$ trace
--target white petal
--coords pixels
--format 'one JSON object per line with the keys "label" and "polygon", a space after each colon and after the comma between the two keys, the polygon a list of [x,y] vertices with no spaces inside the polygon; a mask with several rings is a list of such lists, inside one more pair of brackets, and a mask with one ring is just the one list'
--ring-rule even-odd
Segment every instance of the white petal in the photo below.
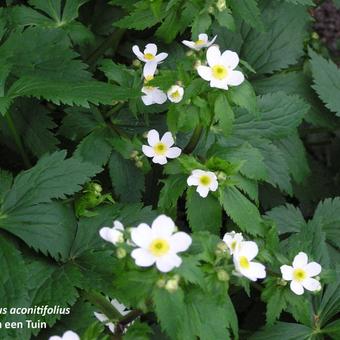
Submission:
{"label": "white petal", "polygon": [[283,264],[280,268],[282,274],[282,278],[289,281],[293,280],[293,270],[294,270],[292,266],[284,265]]}
{"label": "white petal", "polygon": [[125,315],[129,313],[131,311],[126,310],[127,308],[124,304],[120,303],[119,302],[117,299],[113,299],[111,302],[112,305],[118,310],[120,314]]}
{"label": "white petal", "polygon": [[308,276],[312,277],[320,274],[320,273],[322,269],[321,265],[315,262],[310,262],[312,263],[308,263],[303,269],[307,272]]}
{"label": "white petal", "polygon": [[104,314],[100,313],[94,312],[95,317],[101,322],[106,323],[104,322],[108,321],[108,319]]}
{"label": "white petal", "polygon": [[183,40],[182,43],[186,46],[192,49],[195,49],[196,51],[196,47],[194,42],[186,40]]}
{"label": "white petal", "polygon": [[206,66],[198,66],[197,69],[197,71],[201,78],[203,78],[205,80],[210,81],[212,78],[212,72],[210,67]]}
{"label": "white petal", "polygon": [[167,132],[162,136],[161,141],[163,143],[168,147],[170,148],[174,143],[174,140],[172,135],[171,132]]}
{"label": "white petal", "polygon": [[199,183],[199,178],[192,175],[190,176],[189,176],[187,180],[187,184],[190,186],[197,186]]}
{"label": "white petal", "polygon": [[209,188],[211,191],[216,191],[218,187],[218,184],[217,180],[213,180],[210,185]]}
{"label": "white petal", "polygon": [[319,281],[315,279],[311,278],[309,278],[302,281],[302,284],[304,288],[310,291],[317,291],[321,289],[321,285]]}
{"label": "white petal", "polygon": [[156,71],[157,67],[157,62],[156,62],[150,61],[152,62],[146,62],[143,68],[143,74],[144,78],[148,79],[148,77],[153,77]]}
{"label": "white petal", "polygon": [[64,333],[62,339],[65,340],[80,340],[80,338],[75,332],[71,331],[68,331]]}
{"label": "white petal", "polygon": [[48,340],[61,340],[63,339],[59,336],[53,336],[48,338],[50,339]]}
{"label": "white petal", "polygon": [[132,48],[133,53],[136,55],[139,60],[144,61],[145,61],[145,59],[143,53],[142,53],[137,45],[134,45]]}
{"label": "white petal", "polygon": [[230,71],[229,77],[227,79],[227,83],[232,86],[237,86],[241,84],[245,79],[243,73],[239,71]]}
{"label": "white petal", "polygon": [[204,198],[207,197],[207,196],[209,192],[209,188],[207,187],[198,185],[198,186],[196,190],[199,194],[200,196]]}
{"label": "white petal", "polygon": [[228,90],[228,82],[227,78],[223,79],[224,80],[220,80],[213,78],[212,78],[210,82],[210,87],[218,88],[221,89]]}
{"label": "white petal", "polygon": [[178,255],[174,254],[170,254],[157,258],[156,263],[156,267],[162,272],[168,272],[175,268],[180,266],[182,262],[182,260]]}
{"label": "white petal", "polygon": [[166,157],[172,159],[179,157],[181,153],[181,149],[177,147],[173,147],[169,149],[166,154]]}
{"label": "white petal", "polygon": [[151,54],[155,56],[157,53],[157,45],[152,43],[150,43],[145,46],[144,54],[150,53]]}
{"label": "white petal", "polygon": [[166,156],[156,155],[158,156],[153,157],[152,161],[154,162],[152,163],[163,165],[167,163],[167,159]]}
{"label": "white petal", "polygon": [[110,240],[109,236],[111,228],[108,227],[104,227],[100,229],[99,232],[100,237],[106,241],[110,242]]}
{"label": "white petal", "polygon": [[258,253],[258,247],[256,243],[252,241],[243,241],[240,246],[240,248],[239,252],[240,256],[244,256],[250,261],[255,258]]}
{"label": "white petal", "polygon": [[213,39],[209,42],[207,46],[211,46],[215,41],[217,37],[217,35],[215,35]]}
{"label": "white petal", "polygon": [[266,276],[265,266],[263,264],[255,262],[250,262],[250,265],[249,272],[251,276],[261,279],[265,278]]}
{"label": "white petal", "polygon": [[134,249],[131,253],[132,258],[136,259],[135,260],[135,263],[137,266],[146,267],[152,266],[155,263],[156,259],[151,253],[146,250],[141,248],[136,248],[138,249]]}
{"label": "white petal", "polygon": [[163,52],[159,54],[156,56],[156,60],[158,64],[159,63],[166,59],[168,55],[168,54]]}
{"label": "white petal", "polygon": [[207,53],[207,61],[209,66],[211,67],[215,65],[220,63],[221,54],[218,46],[212,46],[208,48]]}
{"label": "white petal", "polygon": [[229,50],[227,50],[222,53],[221,58],[223,65],[227,66],[228,68],[232,69],[236,68],[239,63],[239,58],[237,53]]}
{"label": "white petal", "polygon": [[172,219],[169,217],[165,215],[159,215],[153,222],[151,227],[152,231],[153,237],[161,237],[168,238],[171,236],[175,229],[175,225]]}
{"label": "white petal", "polygon": [[202,33],[198,35],[198,39],[203,41],[206,42],[208,41],[208,37],[207,34],[203,33]]}
{"label": "white petal", "polygon": [[192,171],[192,176],[199,178],[203,175],[207,174],[205,173],[207,172],[199,169],[196,169]]}
{"label": "white petal", "polygon": [[155,89],[152,94],[153,101],[158,104],[162,104],[166,102],[167,99],[167,95],[162,91],[158,89]]}
{"label": "white petal", "polygon": [[152,147],[145,145],[143,145],[142,148],[142,152],[148,157],[154,157],[155,155],[154,149]]}
{"label": "white petal", "polygon": [[147,106],[154,104],[152,97],[149,95],[145,95],[147,96],[142,96],[141,98],[144,104]]}
{"label": "white petal", "polygon": [[147,224],[143,223],[141,223],[135,228],[131,228],[131,238],[134,243],[138,246],[143,248],[147,248],[150,244],[152,237],[152,233],[151,229]]}
{"label": "white petal", "polygon": [[304,289],[301,283],[298,282],[293,280],[292,282],[291,280],[290,286],[291,290],[296,294],[298,295],[302,295],[304,293]]}
{"label": "white petal", "polygon": [[192,240],[190,236],[184,232],[178,232],[173,235],[172,235],[170,239],[171,249],[174,252],[182,252],[187,250],[190,246],[192,242]]}
{"label": "white petal", "polygon": [[112,323],[107,323],[106,325],[112,333],[115,333],[115,325]]}
{"label": "white petal", "polygon": [[123,231],[124,231],[124,227],[122,223],[120,221],[116,220],[113,222],[113,227],[118,230]]}
{"label": "white petal", "polygon": [[307,254],[303,252],[299,252],[295,257],[293,261],[293,268],[301,268],[307,265],[308,259]]}
{"label": "white petal", "polygon": [[147,135],[148,144],[151,146],[153,146],[158,143],[160,142],[159,134],[157,130],[153,129],[149,131]]}

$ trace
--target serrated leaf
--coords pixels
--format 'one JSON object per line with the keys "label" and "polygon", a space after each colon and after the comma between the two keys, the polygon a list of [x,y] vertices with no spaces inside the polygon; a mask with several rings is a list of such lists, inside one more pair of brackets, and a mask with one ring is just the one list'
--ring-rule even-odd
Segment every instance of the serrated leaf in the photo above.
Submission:
{"label": "serrated leaf", "polygon": [[224,94],[220,94],[216,99],[214,105],[215,118],[218,122],[218,126],[222,131],[222,132],[225,136],[229,135],[232,130],[233,123],[235,118],[234,113],[229,103],[227,98]]}
{"label": "serrated leaf", "polygon": [[229,91],[228,92],[228,98],[236,105],[246,109],[249,112],[254,114],[258,112],[257,100],[256,95],[252,86],[248,81],[244,81],[240,86],[235,87],[231,87]]}
{"label": "serrated leaf", "polygon": [[261,14],[256,1],[254,0],[231,0],[231,6],[233,10],[233,12],[241,17],[251,26],[255,28],[256,30],[263,31],[264,27],[263,23],[261,19]]}

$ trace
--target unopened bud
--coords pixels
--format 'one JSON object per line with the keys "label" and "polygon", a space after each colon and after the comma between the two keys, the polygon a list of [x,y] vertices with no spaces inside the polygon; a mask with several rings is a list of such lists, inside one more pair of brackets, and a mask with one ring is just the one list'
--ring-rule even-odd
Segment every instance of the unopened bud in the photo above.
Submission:
{"label": "unopened bud", "polygon": [[190,57],[191,56],[194,54],[193,50],[190,50],[186,52],[186,56]]}
{"label": "unopened bud", "polygon": [[220,181],[225,181],[227,177],[225,173],[221,171],[220,171],[215,175],[217,175],[217,179]]}
{"label": "unopened bud", "polygon": [[143,166],[143,162],[139,160],[140,161],[136,161],[135,164],[137,168],[142,168]]}
{"label": "unopened bud", "polygon": [[217,244],[217,249],[223,252],[227,252],[228,251],[228,247],[226,243],[222,241]]}
{"label": "unopened bud", "polygon": [[311,36],[312,36],[312,39],[317,40],[319,40],[319,36],[317,32],[313,32]]}
{"label": "unopened bud", "polygon": [[166,281],[163,279],[159,279],[156,284],[159,288],[164,288],[166,284]]}
{"label": "unopened bud", "polygon": [[135,67],[139,67],[141,65],[141,61],[137,59],[134,59],[132,63],[133,66]]}
{"label": "unopened bud", "polygon": [[178,280],[174,279],[171,279],[167,281],[165,285],[165,289],[169,292],[173,292],[177,290],[178,288]]}
{"label": "unopened bud", "polygon": [[278,280],[278,285],[285,286],[287,285],[287,281],[286,281],[281,278],[279,279]]}
{"label": "unopened bud", "polygon": [[94,183],[93,186],[94,191],[97,193],[101,193],[102,191],[103,190],[101,185],[97,183]]}
{"label": "unopened bud", "polygon": [[124,258],[127,254],[125,249],[123,248],[118,248],[116,251],[116,255],[118,259],[120,259]]}
{"label": "unopened bud", "polygon": [[139,152],[135,150],[130,154],[130,158],[132,159],[136,159],[138,157],[139,153]]}
{"label": "unopened bud", "polygon": [[213,6],[209,6],[208,9],[208,13],[213,14],[214,12],[214,7]]}
{"label": "unopened bud", "polygon": [[226,1],[224,0],[218,0],[216,4],[216,8],[221,12],[225,10],[226,8]]}
{"label": "unopened bud", "polygon": [[229,281],[230,277],[228,273],[224,270],[219,270],[217,273],[218,280],[223,281],[221,282],[225,282]]}
{"label": "unopened bud", "polygon": [[203,64],[202,63],[200,60],[197,60],[194,65],[195,70],[196,69]]}

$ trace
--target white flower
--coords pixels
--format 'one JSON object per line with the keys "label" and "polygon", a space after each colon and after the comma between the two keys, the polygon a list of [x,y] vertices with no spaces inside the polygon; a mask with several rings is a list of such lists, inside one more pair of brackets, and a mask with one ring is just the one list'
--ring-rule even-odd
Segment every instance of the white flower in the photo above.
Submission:
{"label": "white flower", "polygon": [[188,249],[192,241],[190,236],[183,232],[178,232],[174,233],[175,229],[175,225],[171,218],[164,215],[159,215],[153,222],[150,229],[148,224],[143,223],[131,230],[131,236],[132,240],[139,248],[133,250],[131,254],[135,261],[136,265],[143,267],[149,267],[156,263],[157,269],[162,272],[168,272],[181,265],[182,259],[176,254],[185,251]]}
{"label": "white flower", "polygon": [[295,257],[293,261],[292,266],[284,265],[280,267],[281,272],[283,280],[291,281],[290,287],[293,292],[298,295],[302,295],[304,292],[304,288],[310,291],[317,291],[321,289],[321,285],[319,281],[311,278],[320,274],[322,268],[319,263],[313,262],[308,263],[308,259],[307,255],[303,252],[299,252]]}
{"label": "white flower", "polygon": [[235,269],[242,275],[246,277],[252,281],[256,281],[259,277],[261,279],[266,277],[265,266],[259,263],[255,262],[250,262],[255,258],[258,253],[258,247],[256,243],[252,241],[242,241],[234,253],[233,258]]}
{"label": "white flower", "polygon": [[224,234],[223,241],[225,242],[229,249],[230,254],[232,255],[236,252],[240,245],[243,240],[243,237],[241,233],[237,233],[234,231]]}
{"label": "white flower", "polygon": [[200,170],[196,169],[198,170],[193,170],[191,174],[188,178],[186,183],[190,186],[197,186],[196,192],[197,191],[201,197],[207,197],[209,191],[216,191],[218,187],[217,177],[216,176],[213,172]]}
{"label": "white flower", "polygon": [[172,102],[177,103],[181,101],[183,97],[184,93],[184,91],[183,87],[176,85],[174,85],[170,87],[170,88],[167,92],[168,99]]}
{"label": "white flower", "polygon": [[124,233],[124,227],[121,222],[117,221],[113,221],[113,226],[112,228],[106,227],[101,228],[99,232],[100,236],[106,241],[110,242],[115,245],[118,243],[120,243],[124,242],[123,231]]}
{"label": "white flower", "polygon": [[50,340],[80,340],[80,338],[75,332],[71,331],[66,331],[63,335],[62,337],[58,336],[53,336],[48,339]]}
{"label": "white flower", "polygon": [[142,91],[145,95],[141,97],[142,100],[144,104],[148,106],[154,104],[162,104],[166,102],[167,98],[166,94],[157,87],[148,86],[144,86],[142,89]]}
{"label": "white flower", "polygon": [[161,140],[158,132],[153,129],[148,132],[147,137],[149,145],[143,145],[142,148],[143,153],[148,157],[153,158],[152,161],[159,164],[163,165],[167,163],[167,158],[172,158],[170,159],[177,158],[181,153],[181,149],[177,147],[172,147],[174,140],[171,133],[167,132],[163,135]]}
{"label": "white flower", "polygon": [[216,36],[210,41],[209,42],[207,34],[201,33],[200,35],[199,33],[198,39],[197,41],[193,41],[183,40],[182,43],[188,47],[197,51],[202,50],[200,49],[205,48],[211,46],[214,42],[216,40],[217,36]]}
{"label": "white flower", "polygon": [[137,45],[134,45],[132,48],[133,53],[137,56],[138,59],[146,63],[152,62],[156,62],[156,64],[161,63],[163,60],[167,58],[168,54],[163,52],[157,55],[157,45],[152,43],[150,43],[145,46],[144,52],[142,53]]}
{"label": "white flower", "polygon": [[[95,317],[101,322],[105,324],[110,330],[113,334],[115,331],[115,326],[113,322],[109,322],[109,318],[104,314],[96,312],[94,312]],[[123,316],[127,315],[130,311],[128,310],[126,310],[126,308],[123,304],[119,303],[119,301],[115,299],[111,300],[111,303],[119,313]]]}
{"label": "white flower", "polygon": [[157,69],[157,63],[153,62],[148,62],[150,63],[146,63],[143,69],[143,76],[146,82],[151,80],[153,79]]}
{"label": "white flower", "polygon": [[197,69],[199,75],[205,80],[210,81],[210,86],[218,88],[227,90],[229,85],[233,86],[237,86],[241,84],[244,80],[244,75],[239,71],[234,70],[239,63],[239,58],[237,53],[227,50],[221,54],[220,49],[216,46],[210,46],[207,51],[207,61],[209,66],[198,66]]}

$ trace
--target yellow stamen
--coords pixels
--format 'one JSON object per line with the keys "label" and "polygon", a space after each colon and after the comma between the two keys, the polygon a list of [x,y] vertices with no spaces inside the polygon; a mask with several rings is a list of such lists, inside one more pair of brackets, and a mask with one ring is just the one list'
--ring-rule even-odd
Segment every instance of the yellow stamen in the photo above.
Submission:
{"label": "yellow stamen", "polygon": [[212,68],[212,73],[214,78],[221,80],[227,77],[228,76],[228,72],[227,68],[222,65],[214,65]]}
{"label": "yellow stamen", "polygon": [[207,175],[202,175],[199,179],[200,184],[204,186],[207,186],[211,184],[211,178]]}
{"label": "yellow stamen", "polygon": [[299,282],[303,281],[307,276],[307,274],[305,270],[301,269],[295,269],[293,272],[293,276],[294,280],[298,281]]}
{"label": "yellow stamen", "polygon": [[178,90],[177,90],[171,94],[171,96],[173,99],[177,99],[180,98],[180,94]]}
{"label": "yellow stamen", "polygon": [[155,77],[152,75],[148,75],[146,76],[145,77],[145,81],[147,82],[153,79]]}
{"label": "yellow stamen", "polygon": [[166,255],[164,254],[168,253],[170,247],[169,242],[163,239],[156,239],[150,244],[149,249],[149,250],[153,255],[158,257],[161,256]]}
{"label": "yellow stamen", "polygon": [[200,45],[205,44],[205,41],[200,39],[198,39],[195,43],[195,45]]}
{"label": "yellow stamen", "polygon": [[239,259],[239,263],[241,268],[245,269],[249,269],[250,268],[250,264],[247,258],[248,257],[242,256]]}
{"label": "yellow stamen", "polygon": [[150,60],[154,60],[155,58],[155,56],[153,54],[149,53],[145,53],[144,55],[145,59]]}
{"label": "yellow stamen", "polygon": [[238,241],[234,240],[232,241],[230,246],[232,250],[235,250],[237,243],[237,242]]}
{"label": "yellow stamen", "polygon": [[164,143],[160,142],[158,143],[153,146],[154,152],[158,155],[165,155],[166,151],[167,153],[168,148]]}

